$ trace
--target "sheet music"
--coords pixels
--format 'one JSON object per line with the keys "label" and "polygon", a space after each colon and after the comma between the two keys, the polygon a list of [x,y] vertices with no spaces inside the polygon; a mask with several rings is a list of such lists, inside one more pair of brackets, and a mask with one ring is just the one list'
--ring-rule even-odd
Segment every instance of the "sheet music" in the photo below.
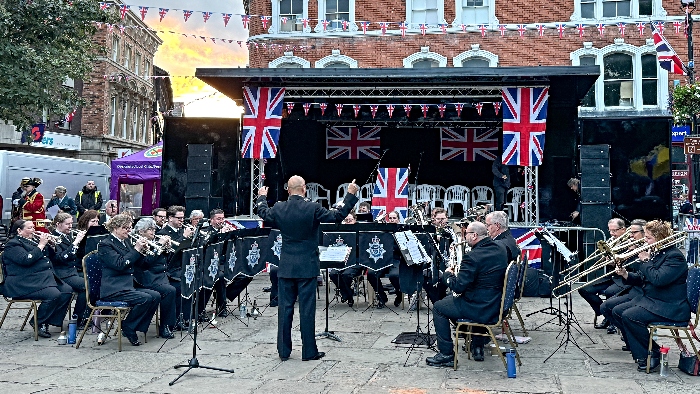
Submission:
{"label": "sheet music", "polygon": [[322,251],[319,256],[321,261],[332,262],[346,262],[350,254],[352,249],[346,246],[330,246]]}
{"label": "sheet music", "polygon": [[409,230],[402,232],[397,232],[394,234],[397,243],[402,252],[407,253],[412,261],[416,263],[426,263],[430,261],[429,257],[413,232]]}

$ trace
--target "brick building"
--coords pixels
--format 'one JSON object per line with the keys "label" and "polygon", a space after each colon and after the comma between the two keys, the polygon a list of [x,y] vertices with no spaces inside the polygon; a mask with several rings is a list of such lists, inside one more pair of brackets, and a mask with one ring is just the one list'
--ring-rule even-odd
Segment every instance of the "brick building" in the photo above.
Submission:
{"label": "brick building", "polygon": [[[584,100],[579,112],[582,118],[655,116],[668,115],[669,86],[676,80],[683,80],[683,76],[669,74],[659,67],[651,35],[650,22],[664,22],[665,36],[683,59],[687,59],[687,41],[682,29],[676,34],[673,23],[682,23],[684,19],[679,3],[668,0],[560,0],[529,2],[518,0],[507,2],[492,0],[390,0],[376,1],[354,0],[287,0],[253,1],[248,6],[247,12],[252,15],[271,16],[268,26],[264,30],[260,18],[253,16],[250,23],[250,40],[255,44],[250,51],[250,67],[293,67],[302,68],[317,67],[375,68],[382,67],[466,67],[600,65],[601,76]],[[305,46],[305,50],[291,49],[283,52],[269,48],[267,44],[287,45],[291,48]],[[637,22],[645,22],[644,35],[639,34]],[[585,26],[584,36],[579,38],[578,23]],[[383,34],[379,22],[390,22]],[[365,34],[361,21],[370,21]],[[564,23],[563,38],[556,28]],[[619,22],[625,25],[624,36],[620,31]],[[538,25],[544,25],[543,36],[539,34]],[[524,25],[525,32],[520,36],[519,25]],[[406,27],[404,37],[400,26],[404,22]],[[605,24],[602,35],[597,24]],[[424,35],[421,30],[422,23],[426,25]],[[343,30],[343,21],[349,22]]]}

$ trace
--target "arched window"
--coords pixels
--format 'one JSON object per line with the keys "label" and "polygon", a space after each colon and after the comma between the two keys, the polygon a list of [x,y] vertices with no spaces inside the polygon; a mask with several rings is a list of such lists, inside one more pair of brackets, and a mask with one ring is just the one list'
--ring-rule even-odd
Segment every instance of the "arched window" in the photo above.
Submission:
{"label": "arched window", "polygon": [[421,68],[442,67],[446,67],[447,63],[447,59],[446,57],[434,52],[430,52],[429,47],[421,47],[421,51],[410,55],[403,59],[403,64],[405,68]]}
{"label": "arched window", "polygon": [[474,68],[485,67],[489,67],[489,61],[485,59],[481,58],[471,58],[462,62],[462,67],[470,67]]}
{"label": "arched window", "polygon": [[429,59],[424,59],[426,60],[419,60],[412,63],[412,68],[426,68],[439,67],[439,63],[437,61]]}
{"label": "arched window", "polygon": [[456,67],[498,67],[498,56],[495,54],[485,50],[480,49],[480,44],[471,44],[471,50],[465,51],[459,54],[453,58],[453,65]]}
{"label": "arched window", "polygon": [[268,65],[269,68],[309,68],[311,63],[307,60],[293,55],[293,52],[284,52],[284,56],[279,57],[269,62]]}
{"label": "arched window", "polygon": [[358,64],[357,60],[345,55],[341,55],[340,50],[332,50],[331,55],[322,58],[315,62],[314,67],[317,68],[357,68]]}

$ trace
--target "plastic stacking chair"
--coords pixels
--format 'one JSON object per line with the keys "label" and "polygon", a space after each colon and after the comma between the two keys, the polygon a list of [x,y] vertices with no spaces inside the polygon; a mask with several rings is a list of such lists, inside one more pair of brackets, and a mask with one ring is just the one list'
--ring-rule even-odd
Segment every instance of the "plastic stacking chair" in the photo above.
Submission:
{"label": "plastic stacking chair", "polygon": [[27,313],[19,330],[23,331],[29,319],[30,316],[33,312],[33,319],[34,337],[35,341],[38,341],[38,331],[37,312],[38,306],[41,302],[40,300],[20,299],[13,299],[4,295],[4,291],[3,286],[5,278],[5,266],[3,261],[2,263],[2,252],[0,252],[0,294],[2,294],[7,304],[0,323],[0,328],[1,328],[9,311],[13,309],[16,310],[21,310],[28,309]]}
{"label": "plastic stacking chair", "polygon": [[434,194],[434,201],[433,205],[437,206],[439,202],[440,206],[444,208],[445,206],[446,188],[442,186],[438,185],[431,185],[434,189],[435,193]]}
{"label": "plastic stacking chair", "polygon": [[472,197],[472,201],[471,206],[475,207],[481,204],[490,204],[492,207],[494,203],[494,194],[491,188],[486,186],[474,186],[471,191]]}
{"label": "plastic stacking chair", "polygon": [[349,183],[344,183],[340,185],[339,185],[336,192],[336,203],[342,202],[346,194],[347,194]]}
{"label": "plastic stacking chair", "polygon": [[[466,340],[468,357],[470,357],[472,335],[483,336],[488,336],[497,346],[499,342],[495,339],[494,330],[506,326],[507,322],[505,315],[513,305],[518,276],[518,266],[517,262],[511,262],[507,268],[504,280],[503,289],[499,314],[500,318],[494,322],[477,322],[466,319],[458,319],[457,322],[454,335],[454,371],[458,366],[459,336],[460,332],[466,332],[467,336]],[[519,365],[522,365],[511,330],[503,330],[503,333],[508,339],[511,348],[516,349],[516,357]],[[487,330],[487,334],[471,332],[474,327],[482,327]],[[500,351],[498,352],[505,368],[507,369],[506,359]]]}
{"label": "plastic stacking chair", "polygon": [[[649,331],[649,338],[647,364],[646,374],[650,373],[650,367],[652,352],[653,340],[653,336],[669,338],[674,338],[681,346],[683,337],[689,341],[695,356],[700,359],[700,354],[696,345],[697,335],[694,330],[698,325],[700,318],[700,266],[694,266],[688,270],[687,285],[687,298],[692,310],[695,314],[695,318],[687,322],[674,322],[666,321],[649,323],[648,327]],[[658,332],[658,330],[669,330],[671,334],[663,334]],[[684,337],[680,335],[679,331],[683,331]]]}
{"label": "plastic stacking chair", "polygon": [[[110,329],[106,334],[108,336],[111,329],[117,323],[116,335],[118,339],[118,350],[122,352],[122,321],[131,309],[126,302],[116,301],[112,302],[99,300],[100,289],[102,276],[102,266],[96,251],[92,251],[83,258],[83,268],[86,291],[87,305],[91,311],[87,322],[93,321],[96,311],[100,311],[99,315],[103,318],[109,319],[112,323]],[[77,341],[75,348],[79,348],[82,340],[90,325],[86,324]],[[106,315],[101,311],[110,311],[112,315]]]}
{"label": "plastic stacking chair", "polygon": [[463,215],[466,217],[469,206],[469,199],[470,190],[465,186],[458,185],[454,185],[447,188],[445,194],[444,205],[448,212],[448,217],[451,217],[453,212],[452,205],[457,204],[461,204],[463,209]]}
{"label": "plastic stacking chair", "polygon": [[524,199],[525,191],[524,187],[515,187],[508,190],[506,194],[506,201],[508,201],[504,205],[509,207],[510,220],[517,222],[519,218],[520,207]]}
{"label": "plastic stacking chair", "polygon": [[431,209],[435,208],[435,190],[433,186],[425,184],[421,184],[416,187],[415,194],[415,203],[418,204],[429,202]]}
{"label": "plastic stacking chair", "polygon": [[330,190],[326,189],[321,185],[317,183],[306,183],[307,197],[313,202],[319,202],[324,199],[330,207]]}

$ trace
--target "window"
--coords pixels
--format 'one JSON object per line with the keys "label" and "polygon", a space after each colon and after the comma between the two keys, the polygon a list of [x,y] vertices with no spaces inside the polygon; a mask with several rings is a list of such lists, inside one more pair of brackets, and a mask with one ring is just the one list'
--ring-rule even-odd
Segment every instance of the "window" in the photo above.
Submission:
{"label": "window", "polygon": [[139,52],[138,51],[135,55],[134,69],[134,73],[138,76],[140,71],[140,67],[142,59],[141,53]]}
{"label": "window", "polygon": [[118,62],[119,58],[120,50],[120,38],[115,35],[113,35],[112,40],[112,59],[114,62]]}
{"label": "window", "polygon": [[480,68],[481,67],[489,67],[489,61],[485,59],[477,58],[472,58],[462,62],[462,67]]}
{"label": "window", "polygon": [[117,102],[117,98],[112,96],[111,100],[110,109],[110,135],[115,136],[116,120]]}
{"label": "window", "polygon": [[324,68],[348,68],[346,69],[352,68],[348,64],[340,62],[330,62],[332,63],[327,63]]}
{"label": "window", "polygon": [[130,139],[134,141],[138,141],[137,137],[138,125],[138,119],[139,109],[138,105],[134,105],[132,109],[132,116],[131,122],[132,120],[131,134]]}
{"label": "window", "polygon": [[582,18],[588,19],[592,19],[595,18],[595,9],[596,1],[594,0],[581,0],[581,14]]}
{"label": "window", "polygon": [[142,125],[141,142],[146,143],[148,142],[148,132],[149,118],[147,109],[143,109],[142,120],[143,118]]}
{"label": "window", "polygon": [[150,61],[146,60],[145,62],[144,73],[144,77],[150,77],[151,75],[151,66]]}
{"label": "window", "polygon": [[276,68],[302,68],[304,67],[300,64],[296,63],[285,62],[287,63],[282,63],[275,67]]}
{"label": "window", "polygon": [[406,68],[420,68],[443,67],[447,67],[447,59],[446,57],[434,52],[430,52],[429,47],[421,47],[420,52],[414,53],[403,59],[403,66]]}
{"label": "window", "polygon": [[420,24],[437,25],[439,20],[438,17],[438,0],[412,0],[411,17],[411,22],[414,24]]}
{"label": "window", "polygon": [[307,60],[293,55],[293,52],[284,52],[284,56],[276,58],[268,63],[268,68],[310,68],[310,62]]}
{"label": "window", "polygon": [[348,56],[342,55],[340,54],[340,50],[332,50],[330,55],[322,58],[315,62],[314,68],[358,68],[358,61]]}
{"label": "window", "polygon": [[[280,0],[280,9],[279,13],[280,27],[280,31],[285,32],[299,32],[303,30],[303,25],[301,20],[303,17],[303,0]],[[286,18],[286,23],[283,23],[283,18]]]}
{"label": "window", "polygon": [[631,0],[603,0],[602,4],[603,6],[603,18],[611,17],[609,18],[620,17],[629,17],[631,14]]}
{"label": "window", "polygon": [[[455,19],[453,23],[453,27],[459,27],[460,24],[471,25],[478,25],[482,24],[491,25],[497,25],[499,22],[495,15],[495,0],[455,0]],[[586,0],[578,0],[582,2]]]}
{"label": "window", "polygon": [[126,47],[123,66],[127,69],[130,69],[131,62],[132,50],[131,46],[126,46]]}
{"label": "window", "polygon": [[413,63],[412,64],[412,68],[426,68],[439,67],[439,63],[438,62],[434,60],[427,59],[425,60],[419,60]]}
{"label": "window", "polygon": [[480,49],[480,44],[472,44],[470,50],[461,53],[453,58],[453,65],[456,67],[498,67],[498,56],[488,51]]}
{"label": "window", "polygon": [[[574,12],[570,19],[573,21],[579,21],[583,19],[624,18],[637,18],[643,16],[652,16],[665,19],[666,13],[662,6],[662,0],[574,0]],[[472,0],[463,0],[466,1],[474,1]]]}
{"label": "window", "polygon": [[629,107],[633,106],[633,63],[632,56],[624,53],[614,53],[604,57],[604,98],[606,107],[612,106]]}
{"label": "window", "polygon": [[642,95],[643,105],[657,105],[657,91],[658,87],[657,68],[657,59],[655,55],[649,54],[645,55],[642,55],[641,59],[642,67]]}
{"label": "window", "polygon": [[328,28],[337,29],[342,29],[342,21],[350,21],[350,0],[325,0],[326,4],[326,8],[325,19],[332,22],[331,23]]}
{"label": "window", "polygon": [[[595,83],[583,98],[581,106],[584,107],[595,107],[595,92],[596,88]],[[582,56],[580,59],[580,66],[592,66],[596,65],[596,56]]]}
{"label": "window", "polygon": [[127,132],[129,109],[129,105],[128,100],[124,100],[122,111],[122,127],[121,131],[120,136],[125,139],[127,138]]}

